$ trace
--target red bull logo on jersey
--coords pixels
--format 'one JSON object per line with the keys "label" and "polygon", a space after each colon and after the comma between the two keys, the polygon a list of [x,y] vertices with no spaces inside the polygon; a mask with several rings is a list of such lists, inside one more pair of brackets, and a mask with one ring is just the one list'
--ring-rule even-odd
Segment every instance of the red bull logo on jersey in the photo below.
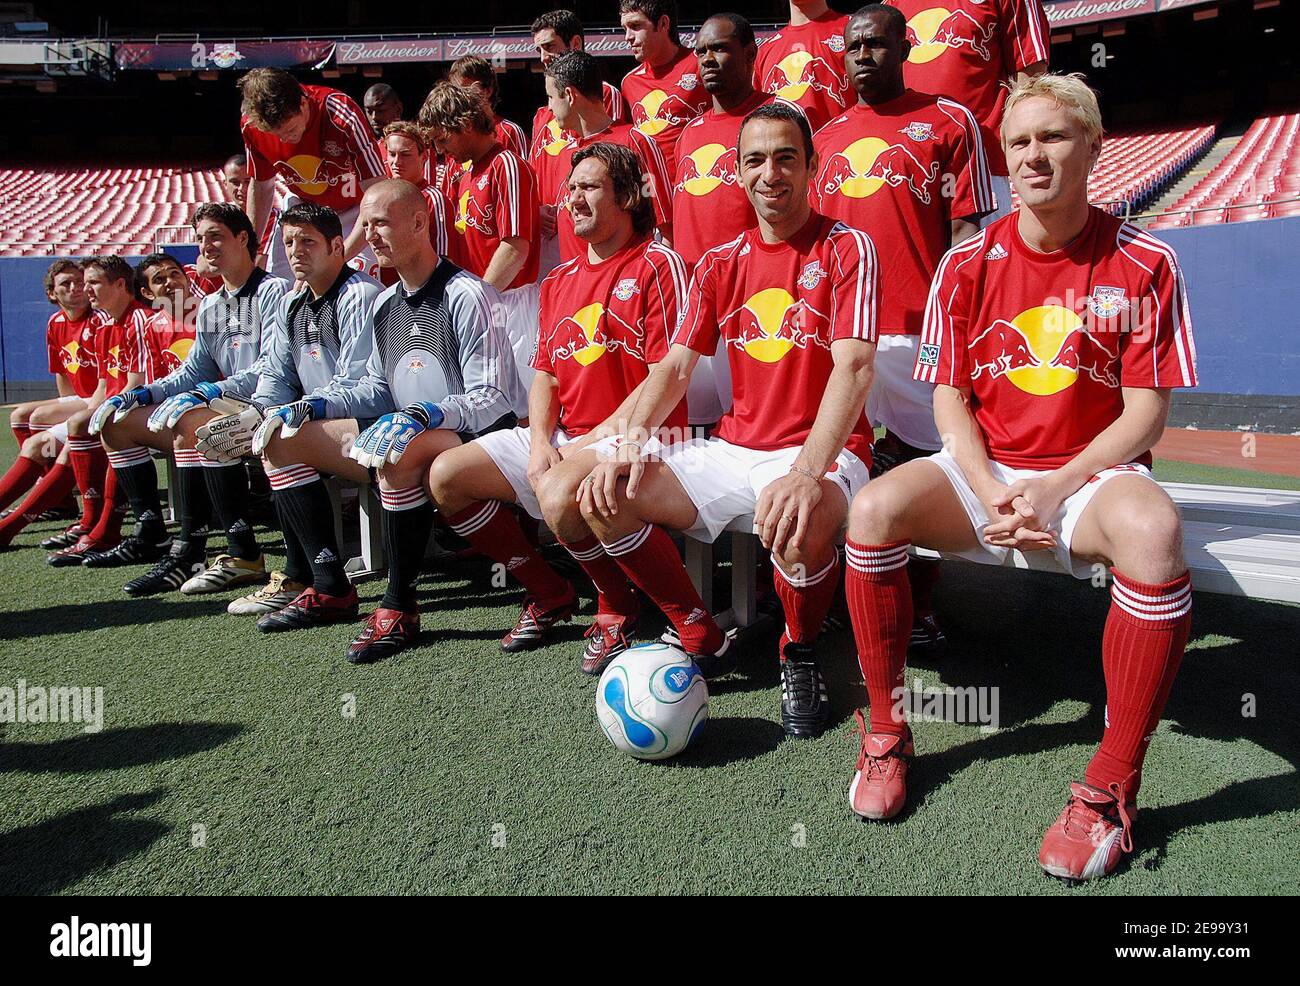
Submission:
{"label": "red bull logo on jersey", "polygon": [[570,359],[585,367],[595,362],[607,351],[601,325],[605,311],[603,304],[596,302],[583,307],[572,315],[563,317],[557,324],[551,336],[551,358],[554,363]]}
{"label": "red bull logo on jersey", "polygon": [[170,373],[181,365],[187,357],[195,340],[191,338],[181,338],[171,343],[161,354],[161,360],[163,365],[164,373]]}
{"label": "red bull logo on jersey", "polygon": [[121,356],[120,347],[114,346],[108,352],[107,357],[107,364],[104,368],[107,373],[111,378],[116,379],[123,377],[127,373],[127,368],[124,364]]}
{"label": "red bull logo on jersey", "polygon": [[654,136],[671,127],[680,127],[694,118],[696,114],[693,107],[679,95],[662,90],[651,90],[638,102],[633,105],[631,110],[633,126],[647,136]]}
{"label": "red bull logo on jersey", "polygon": [[950,49],[967,48],[985,62],[992,60],[993,39],[996,23],[983,24],[964,9],[950,10],[944,7],[935,7],[918,12],[908,22],[907,39],[913,45],[907,61],[913,64],[924,64],[941,56]]}
{"label": "red bull logo on jersey", "polygon": [[463,236],[468,228],[472,228],[484,235],[490,237],[496,235],[493,222],[494,208],[492,202],[485,205],[474,199],[470,191],[466,190],[461,194],[458,204],[455,226]]}
{"label": "red bull logo on jersey", "polygon": [[806,299],[796,299],[783,288],[769,288],[752,295],[740,309],[721,320],[720,328],[729,345],[737,347],[756,360],[767,363],[777,363],[793,349],[805,350],[814,345],[830,350],[828,335],[829,319],[810,305]]}
{"label": "red bull logo on jersey", "polygon": [[412,356],[408,359],[407,366],[408,373],[417,374],[425,368],[425,361],[419,356]]}
{"label": "red bull logo on jersey", "polygon": [[1089,332],[1082,319],[1072,309],[1057,305],[1045,305],[1026,310],[1011,320],[997,319],[969,344],[972,380],[1004,378],[1020,390],[1036,396],[1049,396],[1069,388],[1082,375],[1111,387],[1120,385],[1115,366],[1119,359],[1118,336],[1111,339]]}
{"label": "red bull logo on jersey", "polygon": [[540,134],[538,142],[540,147],[544,153],[551,157],[558,156],[575,143],[574,136],[561,128],[556,119],[552,118]]}
{"label": "red bull logo on jersey", "polygon": [[933,126],[930,122],[912,121],[898,131],[916,142],[923,142],[927,140],[937,139],[933,131]]}
{"label": "red bull logo on jersey", "polygon": [[738,184],[736,169],[737,157],[735,148],[716,143],[703,145],[681,159],[679,166],[679,179],[674,191],[682,191],[695,196],[704,196],[723,186],[734,186]]}
{"label": "red bull logo on jersey", "polygon": [[903,143],[888,144],[878,137],[865,137],[830,155],[819,179],[822,195],[840,194],[853,198],[866,198],[886,185],[896,188],[904,184],[924,205],[930,205],[933,195],[931,188],[939,175],[939,162],[932,162],[929,168],[925,167]]}
{"label": "red bull logo on jersey", "polygon": [[1090,311],[1099,318],[1106,319],[1115,317],[1129,310],[1130,303],[1123,288],[1098,285],[1093,288],[1092,292],[1087,301]]}
{"label": "red bull logo on jersey", "polygon": [[[77,341],[73,340],[62,347],[60,351],[60,359],[62,367],[70,374],[76,374],[83,366],[94,367],[93,354],[88,351],[84,351]],[[91,357],[88,361],[83,356]]]}
{"label": "red bull logo on jersey", "polygon": [[287,160],[275,163],[275,171],[288,185],[309,196],[322,195],[330,188],[341,186],[344,194],[350,197],[355,196],[359,185],[355,172],[337,162],[308,155],[296,155]]}
{"label": "red bull logo on jersey", "polygon": [[846,105],[847,79],[824,58],[806,50],[791,53],[773,65],[763,83],[764,90],[796,104],[809,92],[823,92],[842,110]]}

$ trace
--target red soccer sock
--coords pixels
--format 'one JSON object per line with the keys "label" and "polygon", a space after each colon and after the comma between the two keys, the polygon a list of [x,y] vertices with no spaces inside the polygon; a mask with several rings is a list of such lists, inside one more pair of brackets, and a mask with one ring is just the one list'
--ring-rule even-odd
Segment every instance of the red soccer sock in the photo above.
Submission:
{"label": "red soccer sock", "polygon": [[786,573],[774,556],[773,561],[775,591],[783,606],[785,617],[785,627],[781,643],[781,658],[784,659],[784,642],[790,642],[811,644],[816,640],[834,599],[840,575],[838,554],[833,550],[830,560],[817,571],[798,575]]}
{"label": "red soccer sock", "polygon": [[527,538],[515,514],[498,500],[476,501],[466,509],[447,517],[447,522],[454,532],[465,539],[481,553],[501,564],[543,608],[550,609],[575,595],[570,584],[550,567]]}
{"label": "red soccer sock", "polygon": [[673,624],[686,650],[691,653],[714,653],[722,646],[723,634],[692,584],[675,546],[666,531],[656,525],[646,524],[642,528],[611,543],[604,544],[605,551],[620,567],[632,582],[654,601]]}
{"label": "red soccer sock", "polygon": [[846,594],[862,671],[870,702],[870,728],[872,732],[908,735],[907,721],[896,716],[895,708],[902,690],[907,648],[910,639],[913,619],[912,596],[907,576],[908,542],[898,542],[873,546],[854,543],[851,539],[846,544]]}
{"label": "red soccer sock", "polygon": [[69,460],[82,496],[82,515],[79,523],[84,531],[92,531],[98,522],[100,509],[103,501],[105,473],[108,468],[106,455],[100,442],[93,439],[69,437]]}
{"label": "red soccer sock", "polygon": [[1112,569],[1111,605],[1103,634],[1102,653],[1106,692],[1106,725],[1101,744],[1084,774],[1088,784],[1106,790],[1111,783],[1123,784],[1127,800],[1135,801],[1146,751],[1164,708],[1183,655],[1190,630],[1192,602],[1189,573],[1162,584],[1146,584],[1135,581]]}
{"label": "red soccer sock", "polygon": [[594,535],[590,535],[573,543],[561,542],[565,548],[592,581],[598,592],[598,614],[613,615],[632,617],[638,614],[639,604],[632,585],[621,567],[607,555],[604,548]]}
{"label": "red soccer sock", "polygon": [[33,433],[33,432],[26,422],[19,424],[15,423],[11,420],[10,426],[20,450],[23,444]]}
{"label": "red soccer sock", "polygon": [[937,559],[911,557],[908,562],[907,571],[912,597],[914,618],[933,614],[933,590],[939,579],[941,562]]}
{"label": "red soccer sock", "polygon": [[31,488],[41,478],[45,471],[43,464],[20,455],[0,480],[0,510],[7,508]]}
{"label": "red soccer sock", "polygon": [[89,534],[94,544],[101,546],[115,545],[121,541],[121,530],[128,507],[125,497],[120,494],[115,470],[106,466],[103,483],[103,496],[96,525]]}
{"label": "red soccer sock", "polygon": [[41,513],[61,503],[75,486],[75,477],[70,467],[63,463],[56,463],[44,477],[33,488],[16,511],[0,522],[0,546],[7,546],[11,540]]}

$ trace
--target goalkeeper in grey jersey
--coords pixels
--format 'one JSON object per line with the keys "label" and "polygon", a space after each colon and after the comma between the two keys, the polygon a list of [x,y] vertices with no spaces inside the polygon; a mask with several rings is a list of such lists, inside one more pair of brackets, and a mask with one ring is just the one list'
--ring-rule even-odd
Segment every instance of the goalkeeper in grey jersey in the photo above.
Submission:
{"label": "goalkeeper in grey jersey", "polygon": [[[192,222],[202,259],[223,279],[222,288],[202,299],[195,317],[196,338],[184,362],[172,373],[154,383],[131,389],[104,402],[91,419],[90,432],[103,435],[117,479],[134,504],[157,502],[157,484],[149,448],[173,451],[178,469],[178,502],[182,528],[169,552],[147,573],[126,584],[128,595],[147,595],[179,587],[186,594],[211,592],[266,580],[265,565],[248,518],[247,474],[238,460],[225,465],[203,459],[196,450],[198,428],[232,406],[245,406],[257,383],[263,360],[263,325],[268,325],[291,284],[253,265],[258,239],[246,214],[233,203],[208,203],[197,208]],[[226,530],[229,549],[207,566],[205,556],[208,502],[213,516]],[[208,497],[194,495],[200,486],[207,489]]]}
{"label": "goalkeeper in grey jersey", "polygon": [[[293,436],[306,420],[326,418],[326,399],[351,387],[365,373],[373,338],[367,318],[382,285],[344,263],[344,239],[340,220],[335,210],[305,201],[285,211],[278,223],[288,263],[302,289],[284,298],[265,332],[262,365],[248,408],[213,420],[198,430],[198,449],[208,461],[233,462],[263,449],[277,431],[283,439]],[[285,629],[278,612],[304,596],[289,612],[305,611],[324,619],[355,619],[358,600],[339,563],[337,546],[308,551],[296,531],[332,515],[319,473],[300,462],[284,468],[265,462],[280,525],[286,540],[285,570],[271,573],[269,584],[230,604],[231,613],[258,615],[261,629]],[[316,606],[323,599],[338,605]]]}
{"label": "goalkeeper in grey jersey", "polygon": [[294,498],[302,504],[288,515],[311,560],[317,585],[283,609],[258,621],[263,630],[294,629],[336,620],[331,610],[347,610],[347,594],[320,592],[323,579],[340,590],[343,577],[327,496],[318,478],[322,472],[365,483],[377,471],[385,517],[385,541],[389,562],[389,584],[383,600],[347,653],[353,663],[376,661],[412,644],[419,631],[415,584],[431,531],[434,509],[427,494],[429,469],[436,455],[494,429],[513,426],[526,407],[526,396],[518,377],[496,290],[437,255],[430,241],[428,208],[416,186],[392,178],[366,189],[358,218],[381,265],[395,269],[400,281],[377,297],[368,319],[371,349],[365,373],[354,382],[328,388],[316,402],[299,402],[269,413],[253,439],[254,450],[263,449],[268,469],[291,479]]}

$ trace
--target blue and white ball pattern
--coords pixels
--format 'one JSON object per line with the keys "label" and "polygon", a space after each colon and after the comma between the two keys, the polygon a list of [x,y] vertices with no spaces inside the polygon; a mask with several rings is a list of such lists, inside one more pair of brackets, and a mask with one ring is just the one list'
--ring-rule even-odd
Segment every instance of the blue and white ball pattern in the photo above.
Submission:
{"label": "blue and white ball pattern", "polygon": [[697,737],[708,717],[708,687],[697,666],[681,649],[657,641],[630,648],[611,662],[598,682],[596,705],[598,721],[609,740],[616,748],[638,759],[657,760],[669,758],[683,751]]}

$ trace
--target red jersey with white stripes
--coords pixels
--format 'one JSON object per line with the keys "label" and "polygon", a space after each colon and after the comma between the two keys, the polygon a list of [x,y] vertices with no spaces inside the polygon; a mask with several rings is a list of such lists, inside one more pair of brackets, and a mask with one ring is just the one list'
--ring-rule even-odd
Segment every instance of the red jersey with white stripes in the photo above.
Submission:
{"label": "red jersey with white stripes", "polygon": [[106,396],[115,396],[126,387],[128,372],[141,372],[132,370],[130,362],[132,352],[140,352],[148,347],[147,324],[152,311],[133,300],[119,319],[113,320],[105,313],[100,313],[104,323],[96,338],[96,355],[99,377],[107,383]]}
{"label": "red jersey with white stripes", "polygon": [[[747,231],[733,241],[708,251],[694,270],[686,314],[673,339],[708,357],[715,353],[720,339],[725,340],[735,403],[717,425],[716,436],[734,444],[757,450],[774,450],[803,444],[812,428],[833,368],[831,344],[844,338],[875,342],[878,283],[875,251],[868,234],[813,212],[804,227],[789,240],[765,244],[758,229]],[[861,412],[845,447],[869,465],[871,430]]]}
{"label": "red jersey with white stripes", "polygon": [[[560,407],[559,426],[570,436],[582,436],[607,419],[648,375],[650,365],[663,359],[685,302],[688,283],[686,266],[678,254],[648,238],[634,239],[616,254],[599,263],[591,262],[588,251],[556,267],[541,283],[539,343],[531,363],[535,369],[556,377]],[[685,429],[687,423],[684,400],[663,423],[666,428]]]}
{"label": "red jersey with white stripes", "polygon": [[671,176],[676,170],[675,146],[683,127],[711,105],[711,99],[698,75],[698,62],[693,52],[683,48],[674,60],[655,69],[643,62],[622,80],[621,90],[629,109],[631,125],[657,142]]}
{"label": "red jersey with white stripes", "polygon": [[736,150],[740,125],[750,112],[775,98],[763,92],[755,92],[750,99],[731,111],[720,112],[711,107],[683,128],[675,152],[677,164],[673,189],[673,245],[692,269],[707,249],[729,241],[742,232],[757,227],[757,217],[736,173]]}
{"label": "red jersey with white stripes", "polygon": [[972,110],[982,130],[987,155],[995,176],[1008,174],[1000,144],[999,129],[1007,92],[1002,83],[1030,66],[1048,60],[1050,43],[1048,24],[1041,0],[941,0],[886,0],[903,11],[908,23],[907,37],[913,46],[903,72],[909,88],[951,98]]}
{"label": "red jersey with white stripes", "polygon": [[219,276],[199,274],[195,264],[184,264],[182,268],[190,285],[192,291],[197,297],[202,297],[220,289],[223,282]]}
{"label": "red jersey with white stripes", "polygon": [[990,174],[976,120],[964,106],[947,99],[909,90],[894,100],[871,106],[857,104],[818,132],[814,141],[821,168],[811,188],[811,202],[818,211],[869,233],[880,253],[880,277],[886,288],[880,300],[880,334],[920,335],[927,293],[934,273],[951,240],[951,220],[990,212],[995,206]]}
{"label": "red jersey with white stripes", "polygon": [[846,77],[844,31],[849,17],[828,10],[824,15],[799,26],[788,25],[760,46],[754,69],[754,87],[799,105],[807,117],[814,132],[852,105],[857,98]]}
{"label": "red jersey with white stripes", "polygon": [[463,238],[465,269],[482,278],[501,240],[519,237],[529,242],[528,258],[508,288],[518,287],[537,281],[539,270],[540,226],[538,220],[539,205],[536,178],[526,163],[517,155],[496,145],[484,158],[462,173],[456,185],[454,227]]}
{"label": "red jersey with white stripes", "polygon": [[303,85],[310,115],[306,131],[299,143],[289,144],[254,126],[245,115],[240,121],[246,147],[249,176],[259,181],[281,177],[293,195],[343,212],[357,205],[362,195],[361,181],[387,176],[386,166],[362,110],[350,97],[339,91],[321,86]]}
{"label": "red jersey with white stripes", "polygon": [[663,226],[672,222],[671,183],[666,163],[655,141],[627,124],[616,124],[599,133],[576,139],[554,155],[544,152],[534,157],[531,163],[538,180],[540,198],[544,204],[557,206],[557,226],[561,260],[568,260],[585,254],[587,244],[575,235],[571,216],[566,206],[568,199],[568,184],[574,153],[593,144],[603,142],[627,147],[635,153],[642,167],[643,175],[650,178],[656,225]]}
{"label": "red jersey with white stripes", "polygon": [[[1004,217],[950,251],[942,260],[929,297],[915,374],[918,380],[972,390],[972,407],[991,459],[1010,467],[1045,470],[1063,467],[1118,418],[1123,409],[1122,387],[1147,388],[1195,387],[1196,355],[1182,272],[1173,248],[1122,220],[1090,206],[1088,224],[1066,248],[1050,253],[1038,253],[1023,242],[1018,229],[1019,211]],[[1139,461],[1150,464],[1149,451]]]}
{"label": "red jersey with white stripes", "polygon": [[[579,138],[576,133],[561,129],[547,103],[536,111],[532,125],[532,133],[527,157],[530,162],[540,153],[556,155]],[[627,105],[619,89],[607,82],[602,82],[602,100],[605,111],[615,124],[628,122]]]}
{"label": "red jersey with white stripes", "polygon": [[129,372],[143,373],[146,383],[151,383],[171,373],[183,363],[195,340],[195,316],[198,304],[198,297],[186,298],[186,309],[181,320],[177,320],[167,308],[156,309],[148,318],[144,326],[145,346],[141,348],[136,337],[130,334],[127,339],[127,368]]}
{"label": "red jersey with white stripes", "polygon": [[96,349],[97,336],[104,321],[104,314],[89,308],[82,319],[70,319],[60,307],[49,319],[47,325],[47,343],[50,373],[67,378],[76,396],[87,398],[94,394],[98,384]]}

